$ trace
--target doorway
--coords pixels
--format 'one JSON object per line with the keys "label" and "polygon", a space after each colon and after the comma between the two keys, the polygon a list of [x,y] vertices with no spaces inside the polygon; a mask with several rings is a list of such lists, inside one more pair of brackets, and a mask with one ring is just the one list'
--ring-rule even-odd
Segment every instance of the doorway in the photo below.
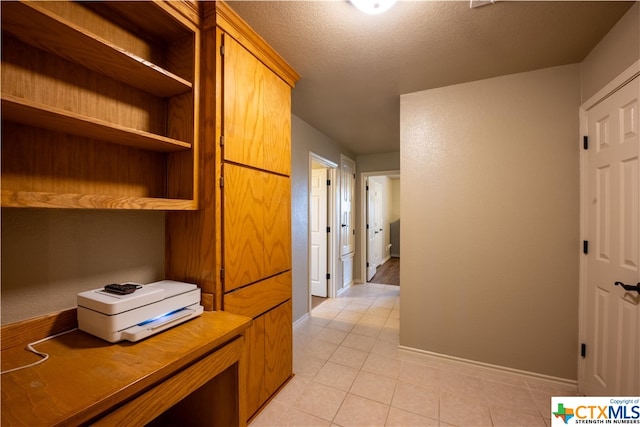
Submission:
{"label": "doorway", "polygon": [[367,282],[373,278],[379,266],[383,265],[393,257],[399,259],[400,253],[399,233],[400,215],[400,170],[390,171],[366,172],[361,175],[361,214],[361,248],[365,249],[361,252],[361,276]]}
{"label": "doorway", "polygon": [[335,179],[337,164],[310,152],[309,169],[309,274],[308,280],[309,294],[309,311],[325,299],[332,297],[335,293],[334,285],[335,271],[334,255],[336,242],[335,234]]}

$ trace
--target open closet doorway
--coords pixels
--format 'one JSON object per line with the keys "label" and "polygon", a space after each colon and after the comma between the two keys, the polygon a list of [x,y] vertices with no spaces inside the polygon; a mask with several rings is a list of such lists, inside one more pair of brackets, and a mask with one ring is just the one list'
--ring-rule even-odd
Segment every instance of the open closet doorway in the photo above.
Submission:
{"label": "open closet doorway", "polygon": [[366,282],[372,282],[384,284],[399,285],[400,229],[400,171],[383,171],[381,172],[368,172],[362,174],[361,189],[363,195],[361,208],[363,229],[361,233],[362,238],[361,247],[365,249],[361,256],[362,276],[366,278]]}
{"label": "open closet doorway", "polygon": [[335,194],[336,189],[335,180],[337,164],[314,154],[310,152],[309,175],[309,311],[326,299],[335,296],[335,287],[332,282],[335,277],[335,266],[334,257],[336,241],[335,224]]}

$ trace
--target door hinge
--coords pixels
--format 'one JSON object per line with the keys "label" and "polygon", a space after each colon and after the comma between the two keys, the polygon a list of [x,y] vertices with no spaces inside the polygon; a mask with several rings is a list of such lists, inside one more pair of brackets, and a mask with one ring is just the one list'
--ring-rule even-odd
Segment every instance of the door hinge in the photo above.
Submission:
{"label": "door hinge", "polygon": [[586,136],[583,136],[583,148],[584,150],[588,150],[589,144],[588,140],[588,136],[584,135]]}
{"label": "door hinge", "polygon": [[354,181],[356,179],[356,175],[354,172],[353,177]]}
{"label": "door hinge", "polygon": [[225,55],[225,47],[226,46],[222,45],[220,47],[220,55],[223,56]]}
{"label": "door hinge", "polygon": [[369,227],[369,224],[366,224],[366,228],[368,231]]}
{"label": "door hinge", "polygon": [[366,265],[366,267],[369,267],[369,262],[367,262]]}
{"label": "door hinge", "polygon": [[224,145],[224,135],[221,135],[220,138],[220,146],[223,147]]}
{"label": "door hinge", "polygon": [[370,186],[366,185],[366,191],[369,191],[369,187]]}
{"label": "door hinge", "polygon": [[353,236],[354,235],[356,234],[356,230],[354,228],[352,231]]}
{"label": "door hinge", "polygon": [[224,177],[222,177],[224,176],[220,177],[220,186],[221,188],[224,187]]}
{"label": "door hinge", "polygon": [[327,226],[326,228],[326,232],[329,233],[331,232],[331,230],[330,226]]}
{"label": "door hinge", "polygon": [[586,345],[585,343],[581,343],[580,354],[581,357],[584,358],[586,357]]}
{"label": "door hinge", "polygon": [[332,185],[331,184],[331,180],[327,179],[326,184],[328,186]]}
{"label": "door hinge", "polygon": [[589,244],[588,240],[584,240],[583,243],[583,252],[584,254],[588,254],[589,248]]}
{"label": "door hinge", "polygon": [[330,273],[327,273],[326,275],[326,279],[329,280],[331,279]]}

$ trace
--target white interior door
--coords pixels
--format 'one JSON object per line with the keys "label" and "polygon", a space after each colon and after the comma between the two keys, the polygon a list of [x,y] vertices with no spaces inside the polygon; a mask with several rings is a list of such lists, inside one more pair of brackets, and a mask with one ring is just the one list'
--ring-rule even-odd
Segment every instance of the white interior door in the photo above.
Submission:
{"label": "white interior door", "polygon": [[375,274],[377,265],[375,259],[374,249],[376,245],[375,239],[374,226],[376,209],[375,206],[375,198],[374,193],[371,187],[372,182],[369,178],[366,185],[367,203],[367,224],[366,228],[367,236],[367,281],[371,280]]}
{"label": "white interior door", "polygon": [[586,186],[583,190],[583,213],[586,217],[586,229],[588,244],[582,303],[586,307],[581,307],[584,331],[581,335],[586,340],[586,352],[581,364],[579,383],[580,392],[586,395],[617,396],[640,396],[640,292],[613,285],[618,282],[634,286],[640,282],[640,212],[639,117],[640,77],[636,78],[588,110],[586,119],[590,147],[586,153]]}
{"label": "white interior door", "polygon": [[374,179],[369,179],[367,196],[368,198],[368,220],[367,224],[368,242],[367,252],[368,258],[367,281],[371,280],[376,271],[376,269],[382,262],[382,250],[384,243],[382,221],[382,189],[381,184]]}
{"label": "white interior door", "polygon": [[310,206],[311,216],[311,222],[310,226],[311,232],[310,257],[311,258],[310,273],[310,280],[311,294],[315,296],[324,297],[328,297],[326,276],[327,270],[327,169],[312,169],[311,180]]}
{"label": "white interior door", "polygon": [[343,257],[348,254],[353,253],[355,249],[355,238],[353,226],[353,199],[355,187],[355,162],[345,157],[341,157],[340,184],[340,213],[341,217],[340,240],[340,256]]}
{"label": "white interior door", "polygon": [[382,186],[378,181],[374,181],[374,205],[375,211],[374,234],[375,244],[374,254],[376,267],[382,264],[385,252],[384,250],[385,238],[384,240],[383,213]]}

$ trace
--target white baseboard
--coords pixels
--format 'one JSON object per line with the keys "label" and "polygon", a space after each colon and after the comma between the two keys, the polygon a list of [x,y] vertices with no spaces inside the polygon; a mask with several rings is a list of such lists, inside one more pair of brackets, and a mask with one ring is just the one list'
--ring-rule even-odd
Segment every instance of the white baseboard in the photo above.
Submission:
{"label": "white baseboard", "polygon": [[353,281],[352,281],[337,291],[337,296],[339,296],[343,294],[346,290],[350,288],[353,283]]}
{"label": "white baseboard", "polygon": [[292,326],[294,327],[298,324],[309,318],[310,313],[307,313],[305,314],[295,321],[293,322]]}
{"label": "white baseboard", "polygon": [[462,358],[428,351],[400,345],[398,349],[406,354],[419,355],[437,361],[443,361],[460,366],[464,366],[483,369],[488,373],[495,373],[506,374],[517,377],[524,380],[530,380],[543,381],[552,384],[577,387],[577,381],[569,379],[551,376],[543,374],[506,367]]}

